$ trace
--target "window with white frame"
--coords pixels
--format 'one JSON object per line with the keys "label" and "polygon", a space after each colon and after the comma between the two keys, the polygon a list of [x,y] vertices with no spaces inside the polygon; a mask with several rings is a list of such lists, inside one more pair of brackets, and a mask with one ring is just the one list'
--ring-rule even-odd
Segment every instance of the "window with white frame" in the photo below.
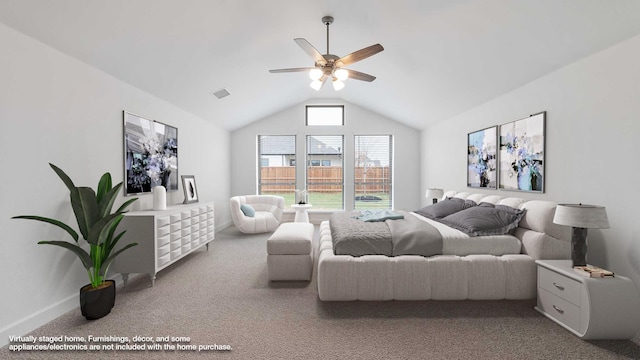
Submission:
{"label": "window with white frame", "polygon": [[306,173],[306,188],[308,195],[308,202],[313,205],[314,210],[344,210],[344,173],[343,168],[344,158],[343,154],[344,144],[344,137],[340,135],[319,136],[315,135],[310,135],[306,137],[307,166]]}
{"label": "window with white frame", "polygon": [[354,167],[354,209],[393,209],[393,139],[392,135],[355,135],[354,140],[354,146],[355,150],[354,157],[355,162]]}
{"label": "window with white frame", "polygon": [[258,135],[258,194],[275,195],[281,196],[285,198],[285,205],[290,205],[294,203],[295,199],[296,180],[295,161],[296,156],[295,149],[296,138],[295,135]]}

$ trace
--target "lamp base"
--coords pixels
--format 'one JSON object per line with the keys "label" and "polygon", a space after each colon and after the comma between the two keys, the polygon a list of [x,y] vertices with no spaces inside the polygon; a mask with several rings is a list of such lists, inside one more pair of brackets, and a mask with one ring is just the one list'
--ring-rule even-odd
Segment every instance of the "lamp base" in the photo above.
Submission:
{"label": "lamp base", "polygon": [[587,246],[586,242],[587,234],[587,228],[582,228],[572,227],[571,250],[571,255],[573,266],[586,266],[587,264],[586,260]]}
{"label": "lamp base", "polygon": [[433,204],[435,204],[439,201],[435,198],[433,200],[432,198]]}

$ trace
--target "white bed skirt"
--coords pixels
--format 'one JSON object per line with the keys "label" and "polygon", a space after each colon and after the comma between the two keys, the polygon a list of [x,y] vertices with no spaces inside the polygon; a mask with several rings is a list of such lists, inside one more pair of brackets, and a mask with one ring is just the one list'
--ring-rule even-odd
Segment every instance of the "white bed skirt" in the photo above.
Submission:
{"label": "white bed skirt", "polygon": [[333,254],[329,222],[325,221],[320,226],[320,236],[318,254],[318,273],[317,277],[319,298],[324,301],[341,301],[364,300],[370,301],[391,300],[454,300],[473,299],[477,300],[516,299],[534,299],[536,295],[537,270],[533,259],[530,255],[518,254],[497,256],[489,255],[470,255],[466,256],[442,255],[429,257],[415,256],[405,256],[389,257],[378,255],[367,255],[359,257]]}
{"label": "white bed skirt", "polygon": [[496,255],[441,255],[429,257],[407,256],[388,257],[379,255],[368,255],[357,257],[346,255],[334,255],[329,221],[321,222],[317,255],[318,273],[317,279],[319,296],[322,301],[381,300],[460,300],[535,299],[537,290],[537,268],[534,261],[540,259],[570,259],[569,227],[553,224],[556,203],[543,200],[528,200],[492,195],[448,192],[444,195],[473,200],[477,203],[486,202],[527,210],[513,234],[522,242],[522,254]]}

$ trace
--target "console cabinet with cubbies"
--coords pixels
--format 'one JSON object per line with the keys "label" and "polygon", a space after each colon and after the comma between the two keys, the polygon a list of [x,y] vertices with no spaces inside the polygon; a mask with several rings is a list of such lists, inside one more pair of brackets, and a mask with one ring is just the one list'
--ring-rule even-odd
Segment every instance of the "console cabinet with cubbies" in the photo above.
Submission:
{"label": "console cabinet with cubbies", "polygon": [[116,273],[121,273],[125,287],[130,273],[148,273],[153,287],[155,283],[156,274],[160,271],[186,255],[204,246],[208,249],[209,243],[215,238],[214,206],[213,202],[169,206],[164,210],[148,210],[127,212],[120,225],[118,230],[127,230],[120,242],[121,246],[133,242],[137,242],[139,246],[134,246],[121,254],[113,261],[112,268]]}

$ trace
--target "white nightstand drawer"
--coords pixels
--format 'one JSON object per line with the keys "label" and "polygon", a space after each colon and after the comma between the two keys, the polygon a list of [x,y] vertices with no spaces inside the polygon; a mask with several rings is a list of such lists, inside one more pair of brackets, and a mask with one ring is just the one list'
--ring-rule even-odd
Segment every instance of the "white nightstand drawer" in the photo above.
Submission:
{"label": "white nightstand drawer", "polygon": [[562,323],[576,331],[580,331],[579,327],[580,325],[580,308],[545,290],[538,288],[538,307],[547,314],[558,320]]}
{"label": "white nightstand drawer", "polygon": [[542,267],[539,267],[538,278],[539,288],[544,289],[573,304],[579,307],[580,305],[581,288],[582,284],[578,282],[560,274]]}

